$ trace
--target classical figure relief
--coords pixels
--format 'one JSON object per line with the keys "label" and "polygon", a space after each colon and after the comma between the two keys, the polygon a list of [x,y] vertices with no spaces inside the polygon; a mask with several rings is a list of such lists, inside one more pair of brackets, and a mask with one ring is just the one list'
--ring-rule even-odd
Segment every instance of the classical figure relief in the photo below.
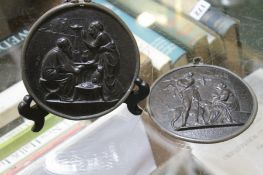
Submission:
{"label": "classical figure relief", "polygon": [[46,53],[43,59],[42,64],[40,82],[42,86],[47,92],[45,99],[47,102],[58,103],[65,102],[69,103],[88,102],[110,102],[115,101],[119,98],[121,93],[123,93],[122,86],[118,80],[120,61],[120,55],[117,47],[114,41],[111,37],[105,30],[103,25],[98,21],[91,22],[87,29],[77,24],[69,27],[77,33],[72,44],[69,38],[63,37],[56,40],[56,46]]}
{"label": "classical figure relief", "polygon": [[[120,87],[119,82],[116,78],[119,72],[119,56],[120,58],[119,52],[115,44],[115,43],[110,36],[104,29],[103,25],[98,21],[94,21],[96,22],[92,22],[88,28],[87,33],[92,37],[93,41],[89,42],[87,38],[87,35],[85,30],[82,31],[83,41],[88,50],[90,50],[95,56],[95,60],[99,61],[98,62],[98,65],[97,70],[93,75],[93,82],[102,84],[102,96],[105,101],[109,100],[112,96],[117,94],[119,89],[118,88]],[[99,80],[100,78],[101,82]]]}
{"label": "classical figure relief", "polygon": [[235,95],[234,91],[229,88],[225,83],[214,80],[210,80],[210,85],[206,84],[205,76],[199,75],[195,77],[195,75],[192,71],[182,76],[182,78],[178,78],[169,80],[163,83],[168,85],[163,90],[173,94],[174,101],[180,101],[172,107],[171,102],[168,106],[172,119],[171,124],[174,129],[177,130],[195,129],[211,127],[222,127],[243,125],[243,123],[238,120],[237,121],[233,118],[233,114],[237,113],[241,114],[239,105],[237,97]]}
{"label": "classical figure relief", "polygon": [[75,75],[80,73],[81,69],[84,67],[80,65],[79,66],[75,66],[72,60],[72,52],[71,47],[72,49],[71,43],[68,38],[62,37],[57,40],[56,44],[57,46],[50,50],[44,57],[42,64],[41,76],[40,81],[41,83],[49,93],[46,97],[47,99],[51,98],[52,99],[59,99],[62,101],[71,101],[73,100],[75,81]]}
{"label": "classical figure relief", "polygon": [[[181,101],[183,107],[181,115],[182,119],[182,127],[186,126],[187,120],[189,116],[189,113],[191,109],[197,111],[198,111],[199,103],[200,99],[200,95],[197,88],[195,86],[195,81],[193,78],[193,74],[194,73],[190,72],[187,74],[182,78],[177,81],[176,85],[178,92],[178,96],[180,97]],[[196,120],[198,120],[197,118]]]}
{"label": "classical figure relief", "polygon": [[231,112],[232,111],[239,110],[239,105],[237,100],[232,91],[229,89],[227,87],[224,83],[219,83],[216,87],[216,94],[213,94],[213,96],[212,103],[208,105],[212,106],[213,110],[211,110],[209,120],[208,122],[211,123],[229,123],[229,124],[234,123],[236,122],[232,119]]}

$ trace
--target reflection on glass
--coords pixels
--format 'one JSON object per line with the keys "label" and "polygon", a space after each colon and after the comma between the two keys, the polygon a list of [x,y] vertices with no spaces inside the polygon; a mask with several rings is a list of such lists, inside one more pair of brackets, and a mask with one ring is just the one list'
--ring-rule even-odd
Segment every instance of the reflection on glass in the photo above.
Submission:
{"label": "reflection on glass", "polygon": [[156,18],[151,13],[147,12],[145,12],[141,13],[140,15],[138,15],[137,19],[138,23],[144,27],[148,27],[152,25],[156,20]]}

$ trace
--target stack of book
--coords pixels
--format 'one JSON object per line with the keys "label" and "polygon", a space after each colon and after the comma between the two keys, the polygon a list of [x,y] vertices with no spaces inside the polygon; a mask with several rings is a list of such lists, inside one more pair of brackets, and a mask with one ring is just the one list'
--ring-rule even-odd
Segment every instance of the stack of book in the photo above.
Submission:
{"label": "stack of book", "polygon": [[154,68],[157,72],[159,76],[160,75],[171,69],[175,65],[182,65],[186,63],[186,51],[168,39],[164,36],[138,22],[138,20],[131,15],[127,13],[123,10],[109,2],[105,0],[97,0],[96,3],[99,3],[105,6],[111,10],[116,14],[127,24],[129,28],[133,33],[139,47],[140,52],[149,57]]}
{"label": "stack of book", "polygon": [[[242,76],[242,72],[240,64],[241,60],[241,54],[240,52],[241,46],[239,38],[239,21],[225,14],[219,10],[213,7],[209,3],[204,0],[146,0],[142,1],[136,0],[128,0],[124,1],[120,0],[107,0],[129,14],[140,24],[145,25],[149,28],[156,31],[161,35],[168,39],[178,47],[182,48],[185,52],[187,60],[186,64],[192,61],[192,58],[197,56],[202,57],[205,63],[218,65],[226,67]],[[179,61],[182,58],[178,58]]]}
{"label": "stack of book", "polygon": [[45,127],[40,131],[42,132],[34,133],[31,130],[33,123],[30,121],[26,120],[21,124],[11,131],[0,137],[0,174],[15,174],[25,168],[27,165],[32,163],[67,139],[74,135],[87,126],[91,121],[80,122],[82,121],[72,121],[64,119],[52,115],[48,115],[46,118]]}

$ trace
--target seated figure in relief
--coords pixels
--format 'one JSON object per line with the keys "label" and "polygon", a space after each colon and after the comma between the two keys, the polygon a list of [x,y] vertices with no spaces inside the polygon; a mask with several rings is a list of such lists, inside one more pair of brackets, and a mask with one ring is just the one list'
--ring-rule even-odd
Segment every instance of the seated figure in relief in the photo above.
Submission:
{"label": "seated figure in relief", "polygon": [[41,73],[40,83],[42,83],[45,89],[50,92],[46,95],[46,100],[53,99],[57,99],[63,101],[74,101],[74,90],[76,83],[76,74],[79,74],[83,66],[75,66],[72,60],[72,48],[71,43],[68,38],[63,37],[56,40],[56,47],[52,48],[44,57],[42,64]]}

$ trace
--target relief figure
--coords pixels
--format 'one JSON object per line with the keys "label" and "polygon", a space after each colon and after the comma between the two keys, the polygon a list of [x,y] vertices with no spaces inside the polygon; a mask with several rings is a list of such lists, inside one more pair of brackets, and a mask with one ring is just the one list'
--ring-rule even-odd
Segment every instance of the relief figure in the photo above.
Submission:
{"label": "relief figure", "polygon": [[40,83],[47,92],[45,96],[45,100],[53,103],[70,102],[74,103],[93,102],[99,103],[104,102],[113,102],[117,100],[123,91],[118,78],[120,66],[120,55],[117,47],[114,41],[111,37],[105,30],[103,25],[98,20],[90,23],[86,29],[81,25],[77,24],[69,26],[76,34],[74,38],[74,48],[73,48],[70,40],[64,36],[56,40],[56,46],[50,50],[44,55],[42,63],[40,79]]}
{"label": "relief figure", "polygon": [[[87,30],[83,30],[82,35],[83,41],[85,45],[95,58],[95,62],[97,62],[97,68],[92,77],[100,77],[99,79],[97,78],[94,79],[94,83],[102,83],[102,96],[103,100],[107,101],[114,97],[118,96],[120,89],[120,84],[117,78],[119,73],[120,59],[120,55],[116,45],[114,41],[110,36],[104,29],[104,26],[98,21],[93,21],[89,26]],[[89,41],[88,35],[92,37],[92,41]]]}
{"label": "relief figure", "polygon": [[43,86],[49,93],[45,96],[46,100],[59,98],[62,101],[72,101],[74,98],[74,89],[76,84],[75,77],[76,74],[79,74],[83,66],[75,66],[72,60],[71,42],[67,38],[63,37],[56,40],[56,47],[53,48],[44,56],[42,64],[40,82]]}
{"label": "relief figure", "polygon": [[199,121],[200,113],[200,106],[199,108],[200,95],[198,91],[198,89],[195,85],[195,81],[193,77],[193,73],[191,72],[185,74],[184,77],[178,80],[175,87],[176,87],[178,93],[177,94],[181,100],[182,106],[183,106],[182,111],[180,115],[181,118],[182,116],[182,123],[181,127],[185,127],[187,124],[187,123],[189,116],[193,117],[195,121],[195,124],[199,124],[200,120]]}
{"label": "relief figure", "polygon": [[[233,111],[236,115],[240,111],[240,107],[237,99],[233,91],[225,85],[227,84],[215,81],[209,85],[204,84],[203,77],[198,76],[194,77],[194,73],[190,72],[185,74],[184,74],[182,78],[174,79],[164,82],[167,86],[168,81],[168,86],[164,90],[168,91],[170,94],[174,92],[173,98],[177,104],[173,107],[171,103],[167,104],[168,110],[171,117],[171,126],[176,130],[193,129],[211,127],[222,127],[230,125],[239,125],[243,123],[233,118]],[[181,119],[181,123],[180,123],[179,119]],[[200,79],[200,84],[198,83]]]}
{"label": "relief figure", "polygon": [[223,83],[219,83],[216,87],[216,94],[213,94],[212,105],[213,110],[212,110],[210,114],[209,123],[217,123],[215,122],[224,123],[234,123],[235,121],[234,122],[231,115],[231,111],[234,111],[239,110],[239,105],[237,100],[235,96],[231,90],[227,88],[227,86]]}

